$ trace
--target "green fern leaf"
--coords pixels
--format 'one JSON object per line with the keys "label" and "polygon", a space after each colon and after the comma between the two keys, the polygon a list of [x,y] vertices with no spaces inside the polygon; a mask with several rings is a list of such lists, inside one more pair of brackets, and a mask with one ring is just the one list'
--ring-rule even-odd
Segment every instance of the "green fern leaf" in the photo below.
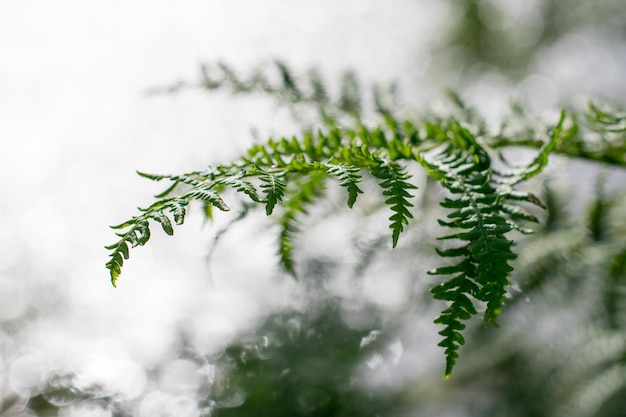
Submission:
{"label": "green fern leaf", "polygon": [[546,166],[550,155],[562,139],[566,115],[565,111],[562,111],[558,122],[552,130],[548,141],[543,145],[535,158],[527,165],[523,167],[519,167],[506,173],[498,173],[503,179],[503,183],[508,186],[511,186],[531,178],[540,173]]}
{"label": "green fern leaf", "polygon": [[182,198],[179,198],[172,200],[172,201],[169,207],[169,210],[172,214],[176,224],[180,225],[184,223],[186,212],[186,206],[188,205],[188,201]]}
{"label": "green fern leaf", "polygon": [[356,75],[351,72],[346,72],[343,76],[341,87],[341,96],[339,106],[340,109],[349,113],[355,114],[359,114],[361,110],[361,97],[360,87]]}
{"label": "green fern leaf", "polygon": [[170,219],[161,211],[157,211],[150,213],[150,215],[149,216],[161,224],[163,229],[165,233],[171,236],[174,233],[172,225]]}
{"label": "green fern leaf", "polygon": [[313,174],[306,177],[296,184],[294,184],[294,189],[289,191],[289,198],[285,205],[285,211],[280,215],[279,220],[280,231],[279,236],[279,251],[280,263],[287,272],[295,278],[297,278],[293,256],[293,241],[296,234],[300,231],[299,222],[299,218],[308,213],[308,207],[316,197],[318,197],[324,186],[323,177],[319,175]]}
{"label": "green fern leaf", "polygon": [[137,245],[143,246],[150,240],[151,234],[148,220],[142,218],[137,221],[136,227],[134,231],[135,242],[137,242]]}
{"label": "green fern leaf", "polygon": [[286,63],[276,60],[274,63],[279,71],[282,83],[282,88],[283,92],[291,95],[293,100],[299,100],[302,96],[302,94],[298,88],[291,71],[288,67]]}
{"label": "green fern leaf", "polygon": [[123,229],[127,228],[131,226],[135,223],[135,219],[133,217],[133,219],[122,223],[114,226],[110,226],[111,229]]}
{"label": "green fern leaf", "polygon": [[409,190],[418,188],[408,181],[412,176],[406,172],[405,167],[395,162],[387,162],[379,159],[376,166],[372,167],[370,171],[375,178],[382,180],[379,185],[383,190],[383,195],[388,197],[385,202],[393,212],[392,216],[389,219],[391,222],[389,227],[392,229],[392,246],[396,247],[400,234],[404,231],[404,226],[408,224],[410,218],[414,218],[409,209],[414,205],[407,200],[413,197]]}
{"label": "green fern leaf", "polygon": [[157,182],[163,180],[161,179],[169,178],[167,175],[151,174],[140,171],[137,170],[136,173],[141,177],[149,179]]}
{"label": "green fern leaf", "polygon": [[511,173],[504,174],[491,170],[491,158],[469,131],[452,121],[445,136],[452,139],[431,152],[421,155],[417,159],[427,170],[430,176],[438,180],[455,198],[446,197],[440,204],[451,211],[447,216],[448,220],[438,220],[443,227],[458,229],[454,234],[443,236],[438,239],[455,239],[462,242],[462,246],[437,251],[441,257],[462,258],[455,264],[430,271],[433,275],[453,275],[451,279],[432,289],[433,297],[446,301],[450,304],[434,322],[445,327],[440,333],[444,338],[439,345],[445,348],[446,358],[446,378],[448,378],[458,357],[458,349],[465,343],[460,331],[464,328],[463,321],[476,314],[475,302],[481,302],[486,304],[483,320],[485,324],[497,325],[496,319],[504,302],[509,274],[513,269],[509,263],[517,257],[512,250],[513,242],[504,236],[512,230],[526,230],[515,220],[538,222],[537,218],[526,210],[510,202],[515,201],[526,201],[544,208],[543,203],[533,194],[510,189],[511,185],[529,179],[546,166],[548,157],[558,140],[564,115],[555,129],[550,142],[540,150],[539,155],[527,167],[520,167]]}
{"label": "green fern leaf", "polygon": [[258,203],[262,203],[262,199],[259,196],[256,189],[252,183],[242,180],[238,177],[226,177],[220,179],[216,181],[216,184],[230,186],[238,192],[246,194],[251,200]]}
{"label": "green fern leaf", "polygon": [[111,250],[110,258],[105,267],[109,270],[112,284],[115,287],[125,259],[129,259],[129,253],[128,242],[133,247],[145,245],[150,237],[150,231],[148,221],[142,216],[133,218],[134,219],[115,227],[119,229],[119,226],[131,227],[126,233],[118,233],[117,235],[122,238],[117,242],[111,245],[105,246],[106,250]]}
{"label": "green fern leaf", "polygon": [[182,197],[185,198],[192,198],[196,200],[200,200],[205,201],[210,203],[217,208],[223,211],[230,211],[230,209],[223,200],[217,193],[213,191],[209,188],[211,186],[202,186],[194,189],[187,194]]}
{"label": "green fern leaf", "polygon": [[119,252],[114,252],[111,256],[111,258],[105,265],[108,270],[109,270],[110,274],[111,283],[113,287],[117,287],[117,282],[118,278],[121,274],[121,269],[123,265],[123,259],[119,256]]}
{"label": "green fern leaf", "polygon": [[444,199],[441,203],[442,207],[452,210],[447,216],[448,221],[439,220],[441,226],[460,230],[453,234],[444,236],[440,239],[455,239],[462,242],[462,246],[438,252],[445,257],[460,257],[461,261],[451,266],[441,267],[429,273],[436,275],[455,275],[449,280],[431,291],[436,298],[449,302],[449,306],[435,321],[445,327],[440,333],[444,338],[440,344],[446,351],[446,379],[450,375],[458,355],[458,349],[464,344],[460,331],[464,326],[461,322],[476,314],[475,302],[483,302],[487,306],[484,316],[484,324],[496,325],[496,318],[500,312],[508,283],[508,276],[512,269],[508,262],[516,258],[511,249],[513,242],[503,236],[515,228],[508,216],[512,213],[518,217],[523,217],[523,211],[508,207],[503,211],[501,201],[505,197],[497,192],[490,157],[470,133],[457,124],[451,124],[449,136],[454,139],[452,143],[441,147],[420,160],[427,168],[430,173],[435,175],[454,197]]}
{"label": "green fern leaf", "polygon": [[[466,326],[461,322],[468,319],[477,314],[473,301],[467,296],[478,293],[479,288],[472,280],[467,277],[466,272],[471,275],[473,266],[469,261],[465,260],[453,267],[442,267],[428,273],[435,275],[445,275],[460,272],[457,276],[430,290],[435,299],[447,301],[451,303],[433,322],[445,327],[438,333],[445,338],[438,345],[445,349],[446,362],[445,379],[449,378],[459,355],[457,350],[466,342],[461,332]],[[454,252],[466,252],[467,248],[457,248]]]}
{"label": "green fern leaf", "polygon": [[338,165],[326,164],[327,172],[332,175],[337,177],[340,181],[340,185],[346,188],[348,192],[348,206],[352,208],[359,194],[364,192],[356,185],[363,180],[359,174],[359,168],[352,166]]}
{"label": "green fern leaf", "polygon": [[265,200],[266,206],[266,213],[268,216],[272,214],[275,206],[283,199],[285,193],[286,183],[285,179],[286,171],[269,172],[258,169],[260,173],[259,178],[261,182],[260,188],[263,190],[266,196]]}

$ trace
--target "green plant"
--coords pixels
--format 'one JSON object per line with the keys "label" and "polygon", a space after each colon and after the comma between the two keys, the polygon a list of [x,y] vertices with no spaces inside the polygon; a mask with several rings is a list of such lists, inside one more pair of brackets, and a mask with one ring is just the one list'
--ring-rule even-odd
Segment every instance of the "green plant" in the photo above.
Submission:
{"label": "green plant", "polygon": [[[394,106],[392,89],[375,88],[370,110],[364,107],[356,78],[350,72],[344,76],[339,100],[332,100],[316,72],[311,73],[304,84],[282,63],[276,63],[279,82],[272,82],[260,71],[248,79],[241,78],[229,67],[223,64],[211,70],[204,68],[202,86],[209,89],[224,88],[236,93],[261,92],[278,98],[298,115],[313,108],[320,120],[298,136],[274,139],[252,145],[241,158],[230,163],[178,175],[138,174],[153,181],[170,181],[168,188],[156,197],[156,201],[129,220],[113,227],[119,239],[107,247],[111,252],[107,265],[114,287],[132,247],[145,245],[150,239],[152,222],[157,222],[169,236],[174,232],[173,224],[183,224],[189,203],[200,202],[208,219],[214,218],[213,210],[230,211],[226,196],[231,191],[264,209],[267,215],[276,217],[279,226],[278,251],[280,265],[295,278],[298,274],[293,255],[293,244],[300,228],[300,221],[325,194],[329,181],[336,181],[347,192],[347,207],[357,209],[364,182],[377,183],[378,195],[390,212],[391,245],[395,248],[414,215],[412,199],[417,191],[411,172],[421,168],[446,191],[440,204],[448,214],[438,222],[449,233],[439,238],[444,246],[436,252],[445,264],[429,273],[446,277],[432,289],[433,298],[447,302],[446,306],[435,322],[443,326],[441,345],[446,353],[446,379],[451,374],[464,339],[465,322],[484,308],[483,323],[495,325],[504,303],[516,253],[512,249],[521,234],[531,233],[528,224],[538,222],[539,213],[532,212],[547,207],[535,193],[518,188],[543,171],[550,156],[555,154],[626,167],[625,113],[607,105],[591,104],[585,112],[564,110],[549,125],[534,120],[517,106],[498,131],[490,132],[484,120],[455,94],[449,93],[454,109],[447,115],[430,114],[418,117],[402,116]],[[509,162],[507,152],[518,147],[537,148],[536,156],[522,165]]]}

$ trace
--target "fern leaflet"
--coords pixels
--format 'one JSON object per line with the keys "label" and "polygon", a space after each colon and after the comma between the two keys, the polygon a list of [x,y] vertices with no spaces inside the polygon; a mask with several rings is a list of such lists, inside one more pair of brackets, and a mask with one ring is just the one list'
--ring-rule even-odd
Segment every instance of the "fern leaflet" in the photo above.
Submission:
{"label": "fern leaflet", "polygon": [[259,169],[259,179],[262,183],[260,187],[266,195],[265,202],[266,213],[268,216],[272,214],[275,206],[284,198],[286,183],[284,178],[287,171],[267,172]]}
{"label": "fern leaflet", "polygon": [[400,234],[413,216],[410,211],[410,207],[414,205],[407,200],[413,197],[409,190],[418,188],[407,181],[411,176],[406,172],[406,168],[395,162],[388,162],[383,160],[379,160],[377,165],[371,169],[372,175],[378,179],[382,180],[379,184],[383,190],[382,194],[388,198],[384,201],[390,208],[394,212],[389,219],[391,222],[389,226],[392,230],[392,246],[396,247]]}
{"label": "fern leaflet", "polygon": [[348,206],[352,208],[359,194],[364,193],[357,185],[362,179],[359,173],[359,168],[354,166],[326,164],[325,166],[328,173],[337,177],[340,182],[340,185],[346,188],[348,192]]}

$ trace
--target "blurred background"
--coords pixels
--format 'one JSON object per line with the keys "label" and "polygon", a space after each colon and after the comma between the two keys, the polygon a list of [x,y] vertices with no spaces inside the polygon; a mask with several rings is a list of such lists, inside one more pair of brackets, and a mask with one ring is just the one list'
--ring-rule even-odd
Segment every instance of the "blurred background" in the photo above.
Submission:
{"label": "blurred background", "polygon": [[391,252],[385,213],[357,218],[330,202],[308,220],[297,250],[302,279],[297,283],[278,270],[270,221],[258,212],[233,225],[216,244],[214,237],[231,219],[229,213],[206,225],[199,207],[171,238],[155,232],[150,244],[133,252],[116,289],[110,286],[104,246],[116,240],[109,226],[129,218],[163,188],[138,177],[134,172],[182,173],[229,161],[255,139],[291,134],[300,128],[290,112],[270,98],[185,87],[165,94],[169,86],[200,79],[200,65],[224,62],[243,74],[280,58],[297,74],[317,67],[333,92],[343,71],[353,70],[364,88],[375,83],[396,83],[401,107],[422,109],[441,99],[444,88],[452,88],[489,120],[498,121],[516,100],[538,115],[553,116],[561,109],[596,97],[626,105],[626,8],[621,0],[579,1],[448,0],[244,1],[68,1],[4,0],[0,4],[0,225],[0,416],[357,416],[623,416],[626,411],[626,314],[624,170],[556,158],[549,168],[550,180],[535,186],[552,209],[538,238],[522,243],[511,303],[502,317],[502,329],[482,329],[479,322],[468,324],[468,340],[453,378],[443,382],[444,356],[432,321],[441,307],[427,293],[434,280],[424,273],[433,266],[436,209],[425,179],[418,206],[424,210],[398,249]]}

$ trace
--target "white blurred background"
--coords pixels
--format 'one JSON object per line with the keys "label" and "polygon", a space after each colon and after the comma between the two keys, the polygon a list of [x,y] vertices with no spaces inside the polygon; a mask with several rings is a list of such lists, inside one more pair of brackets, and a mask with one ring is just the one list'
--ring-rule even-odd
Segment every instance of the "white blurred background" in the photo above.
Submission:
{"label": "white blurred background", "polygon": [[395,8],[376,1],[322,2],[290,1],[7,1],[0,2],[0,187],[4,196],[0,205],[0,320],[3,330],[0,334],[0,389],[6,399],[15,392],[25,400],[39,389],[51,372],[76,372],[84,388],[97,382],[132,399],[156,388],[146,386],[149,366],[168,361],[181,321],[191,327],[197,346],[205,351],[222,346],[237,330],[270,306],[283,304],[288,290],[272,281],[276,266],[273,242],[241,235],[236,246],[254,250],[249,266],[222,250],[213,259],[210,283],[205,257],[212,239],[197,212],[170,240],[155,232],[152,244],[133,253],[116,290],[111,287],[105,265],[107,254],[103,247],[116,238],[108,227],[133,215],[137,205],[147,204],[160,188],[136,176],[135,171],[175,173],[202,168],[211,162],[222,162],[244,149],[255,126],[279,129],[287,118],[273,105],[235,101],[197,91],[171,96],[148,96],[149,89],[169,85],[180,79],[197,79],[200,63],[223,60],[243,70],[275,58],[285,59],[297,70],[317,65],[330,77],[343,69],[354,68],[367,80],[417,79],[422,71],[412,71],[423,39],[428,39],[436,6],[419,7],[408,1],[398,1]]}
{"label": "white blurred background", "polygon": [[[329,81],[346,69],[355,69],[363,83],[399,81],[406,103],[419,105],[446,86],[460,87],[472,103],[490,114],[501,114],[513,95],[526,97],[535,110],[555,109],[565,90],[576,95],[599,94],[615,98],[624,92],[625,45],[605,42],[602,31],[574,33],[544,50],[528,76],[516,83],[496,71],[487,71],[467,86],[451,71],[447,77],[436,76],[432,54],[440,35],[459,12],[449,2],[396,0],[303,1],[299,0],[125,1],[1,0],[0,11],[0,259],[0,396],[25,399],[37,392],[49,374],[61,370],[75,372],[84,387],[97,383],[130,398],[145,397],[140,414],[145,415],[169,393],[179,395],[194,389],[198,368],[171,357],[180,325],[185,326],[199,350],[218,349],[240,329],[251,325],[261,313],[288,304],[297,284],[276,278],[273,241],[237,228],[218,249],[209,268],[206,259],[213,237],[197,210],[171,239],[156,230],[150,245],[133,251],[115,290],[109,282],[104,245],[115,241],[109,226],[133,216],[137,205],[147,205],[162,187],[137,176],[134,172],[177,173],[202,168],[211,162],[225,162],[249,145],[253,128],[273,134],[289,133],[293,127],[286,113],[270,101],[230,99],[225,94],[186,90],[174,95],[148,95],[148,90],[198,78],[200,63],[224,61],[243,71],[275,58],[285,59],[296,72],[317,65]],[[526,7],[512,7],[512,20],[531,21],[538,1]],[[152,365],[172,362],[157,384],[149,375]],[[76,408],[71,415],[89,415]]]}

